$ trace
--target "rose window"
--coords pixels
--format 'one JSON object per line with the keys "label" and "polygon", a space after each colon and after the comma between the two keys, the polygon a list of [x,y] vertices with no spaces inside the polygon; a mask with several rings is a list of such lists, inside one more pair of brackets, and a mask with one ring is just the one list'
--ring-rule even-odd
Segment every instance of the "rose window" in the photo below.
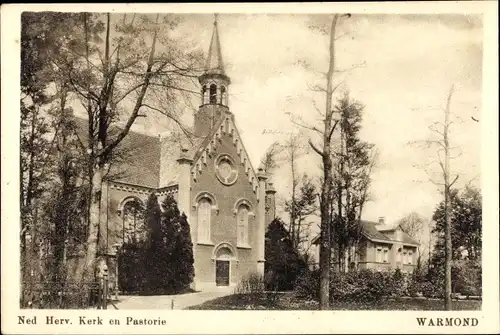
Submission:
{"label": "rose window", "polygon": [[219,181],[226,185],[232,185],[237,179],[238,174],[237,171],[236,166],[234,162],[229,155],[222,155],[217,159],[216,164],[216,171],[217,177]]}

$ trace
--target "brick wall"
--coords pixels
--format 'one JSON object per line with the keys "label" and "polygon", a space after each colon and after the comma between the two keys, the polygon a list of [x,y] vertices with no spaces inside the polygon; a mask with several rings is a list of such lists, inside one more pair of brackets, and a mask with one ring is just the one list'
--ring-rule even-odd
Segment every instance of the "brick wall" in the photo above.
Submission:
{"label": "brick wall", "polygon": [[[256,270],[257,260],[257,235],[258,204],[256,195],[242,165],[231,136],[226,133],[222,135],[221,139],[211,157],[207,158],[207,164],[203,165],[201,173],[197,174],[196,180],[191,180],[191,204],[195,205],[197,196],[202,192],[208,192],[215,197],[218,211],[212,210],[211,215],[211,244],[206,245],[196,244],[195,249],[195,281],[198,287],[215,285],[215,271],[214,248],[220,243],[225,242],[230,244],[236,251],[235,260],[231,261],[230,272],[230,282],[235,285],[241,277]],[[250,211],[255,214],[249,216],[248,224],[249,232],[249,248],[243,248],[237,247],[237,218],[234,211],[236,201],[243,198],[247,199],[251,205]],[[227,186],[218,181],[215,172],[215,161],[220,154],[229,154],[235,162],[238,170],[238,179],[233,185]],[[195,236],[197,236],[197,214],[195,206],[191,206],[191,211],[189,219]]]}

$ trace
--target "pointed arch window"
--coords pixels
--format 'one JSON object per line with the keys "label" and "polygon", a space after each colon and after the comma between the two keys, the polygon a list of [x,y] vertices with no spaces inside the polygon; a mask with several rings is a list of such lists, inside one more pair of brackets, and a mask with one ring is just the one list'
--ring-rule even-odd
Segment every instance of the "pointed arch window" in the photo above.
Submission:
{"label": "pointed arch window", "polygon": [[211,218],[212,203],[210,199],[203,197],[198,202],[197,210],[198,226],[198,242],[210,242]]}
{"label": "pointed arch window", "polygon": [[214,104],[217,103],[217,86],[215,84],[211,84],[209,90],[209,94],[210,104]]}
{"label": "pointed arch window", "polygon": [[144,207],[141,201],[137,199],[133,199],[128,201],[123,205],[122,214],[122,235],[123,243],[137,243],[145,238],[144,215]]}
{"label": "pointed arch window", "polygon": [[221,86],[221,94],[220,103],[224,105],[227,105],[227,97],[226,88],[225,86]]}
{"label": "pointed arch window", "polygon": [[207,97],[208,89],[206,85],[203,85],[202,92],[202,104],[206,104],[207,100]]}
{"label": "pointed arch window", "polygon": [[248,236],[248,232],[249,228],[248,225],[249,217],[249,213],[250,211],[248,206],[244,204],[242,204],[238,207],[237,214],[237,245],[240,246],[247,246],[249,245]]}

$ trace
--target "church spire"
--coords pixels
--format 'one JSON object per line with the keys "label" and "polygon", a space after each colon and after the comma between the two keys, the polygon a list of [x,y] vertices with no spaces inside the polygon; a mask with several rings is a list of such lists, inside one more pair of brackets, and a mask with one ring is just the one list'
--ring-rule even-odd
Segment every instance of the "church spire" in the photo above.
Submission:
{"label": "church spire", "polygon": [[208,55],[205,66],[205,73],[210,74],[218,74],[225,75],[224,66],[223,62],[219,35],[218,30],[218,23],[217,25],[218,14],[214,14],[214,24],[212,36],[209,49],[208,51]]}
{"label": "church spire", "polygon": [[224,113],[229,112],[228,103],[229,86],[231,82],[230,78],[225,73],[222,57],[221,46],[218,29],[217,19],[217,15],[215,15],[213,30],[212,36],[204,70],[202,74],[197,78],[201,86],[201,103],[199,111],[195,115],[195,134],[199,136],[205,136],[210,133],[211,129]]}

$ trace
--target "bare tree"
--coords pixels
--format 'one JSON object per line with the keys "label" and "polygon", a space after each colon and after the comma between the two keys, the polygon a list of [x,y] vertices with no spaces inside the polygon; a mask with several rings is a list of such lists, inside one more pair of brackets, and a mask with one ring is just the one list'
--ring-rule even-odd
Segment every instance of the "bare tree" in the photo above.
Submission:
{"label": "bare tree", "polygon": [[424,226],[425,218],[416,212],[412,212],[399,219],[397,223],[399,227],[421,245],[417,249],[418,254],[417,263],[417,267],[420,268],[422,261],[422,256],[424,251],[423,240],[423,230]]}
{"label": "bare tree", "polygon": [[297,221],[298,217],[298,212],[296,208],[298,203],[298,190],[301,179],[297,170],[297,160],[307,152],[306,148],[302,145],[303,141],[302,135],[298,134],[291,134],[282,147],[283,153],[283,159],[290,169],[291,177],[291,199],[285,203],[286,210],[289,214],[289,225],[288,230],[290,234],[290,238],[297,249],[300,239],[298,236],[301,230],[300,225]]}
{"label": "bare tree", "polygon": [[429,177],[429,181],[438,186],[443,188],[444,197],[445,237],[445,306],[445,310],[451,310],[451,298],[452,288],[451,277],[452,255],[451,226],[451,189],[460,176],[458,175],[452,176],[450,169],[450,160],[461,155],[461,151],[455,156],[451,156],[451,151],[455,149],[459,149],[459,147],[452,147],[450,144],[450,128],[453,123],[450,119],[450,109],[451,101],[454,90],[454,85],[452,85],[447,96],[445,108],[439,108],[443,112],[444,122],[436,121],[428,127],[435,136],[431,139],[420,141],[411,142],[410,144],[416,144],[428,148],[432,147],[437,148],[436,153],[436,163],[439,165],[440,175],[439,181],[432,177],[427,169],[429,166],[422,166]]}
{"label": "bare tree", "polygon": [[261,159],[260,166],[264,170],[268,177],[268,182],[271,180],[274,173],[274,170],[278,167],[279,163],[279,156],[283,150],[281,145],[277,141],[272,143],[266,151]]}
{"label": "bare tree", "polygon": [[334,188],[332,174],[332,164],[331,149],[332,137],[339,121],[334,119],[334,112],[332,106],[332,101],[333,95],[341,83],[334,84],[334,75],[336,71],[335,43],[337,38],[336,33],[337,24],[341,15],[335,13],[332,17],[329,32],[329,54],[328,71],[323,75],[326,82],[326,87],[315,89],[325,94],[325,108],[323,112],[316,109],[322,117],[323,123],[322,127],[318,127],[305,124],[302,122],[294,122],[296,124],[312,131],[319,135],[321,139],[319,145],[309,138],[308,142],[313,151],[319,155],[321,159],[323,172],[321,188],[320,203],[321,222],[320,225],[320,251],[319,255],[320,277],[320,285],[319,292],[321,309],[328,309],[330,297],[329,291],[330,273],[331,247],[331,217],[334,195]]}

